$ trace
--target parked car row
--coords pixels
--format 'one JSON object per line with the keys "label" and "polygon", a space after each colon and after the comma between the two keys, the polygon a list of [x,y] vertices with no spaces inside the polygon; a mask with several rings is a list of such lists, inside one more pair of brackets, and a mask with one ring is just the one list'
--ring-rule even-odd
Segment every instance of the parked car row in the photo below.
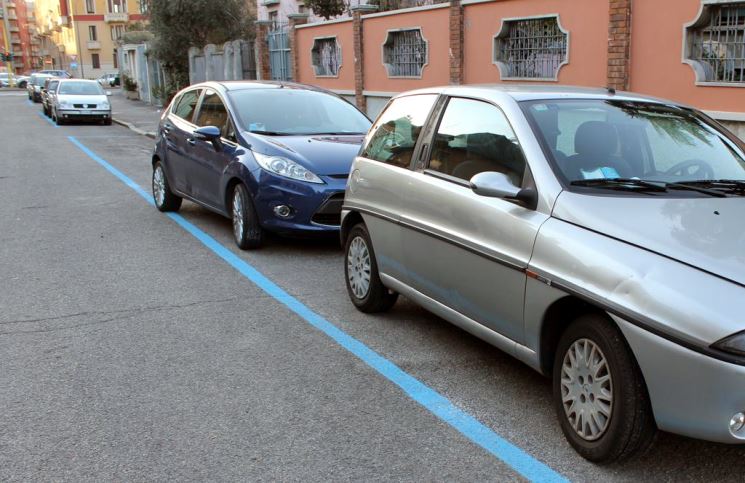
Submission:
{"label": "parked car row", "polygon": [[49,117],[58,125],[79,121],[93,121],[108,125],[112,125],[112,115],[111,104],[108,98],[112,93],[103,90],[97,81],[79,79],[59,78],[43,74],[33,74],[29,89],[29,99],[41,103],[44,114]]}
{"label": "parked car row", "polygon": [[321,89],[289,83],[253,82],[210,82],[189,87],[177,94],[162,116],[152,160],[154,205],[161,211],[178,211],[184,197],[231,219],[236,244],[243,249],[259,247],[267,230],[283,234],[339,232],[344,249],[344,277],[351,302],[362,312],[386,312],[401,294],[552,378],[556,413],[567,440],[583,457],[600,464],[623,460],[650,447],[657,429],[722,443],[745,443],[745,319],[745,143],[700,111],[667,101],[608,90],[533,86],[478,86],[423,89],[394,96],[374,123],[341,97]]}

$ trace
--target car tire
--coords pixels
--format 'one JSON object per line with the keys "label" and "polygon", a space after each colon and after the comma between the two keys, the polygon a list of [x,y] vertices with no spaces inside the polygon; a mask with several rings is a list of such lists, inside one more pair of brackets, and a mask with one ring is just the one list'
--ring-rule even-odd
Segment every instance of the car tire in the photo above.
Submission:
{"label": "car tire", "polygon": [[61,126],[64,125],[65,121],[55,112],[53,115],[53,120],[57,126]]}
{"label": "car tire", "polygon": [[112,124],[112,120],[110,119],[106,119],[103,121],[103,125],[106,126],[111,126]]}
{"label": "car tire", "polygon": [[345,247],[345,282],[350,299],[357,309],[366,313],[376,313],[388,311],[396,302],[398,298],[398,293],[392,291],[383,285],[380,279],[375,255],[369,234],[364,223],[359,223],[352,228],[347,237]]}
{"label": "car tire", "polygon": [[156,162],[153,168],[152,184],[153,198],[156,208],[162,212],[174,212],[180,209],[182,202],[182,198],[176,195],[172,192],[162,165],[160,162]]}
{"label": "car tire", "polygon": [[242,250],[256,249],[262,245],[264,236],[264,231],[260,224],[252,199],[245,186],[239,183],[234,188],[232,192],[230,208],[234,239],[238,247]]}
{"label": "car tire", "polygon": [[[571,324],[561,336],[555,356],[553,372],[553,388],[555,409],[564,435],[575,450],[584,458],[597,464],[608,464],[625,460],[642,453],[650,447],[654,440],[657,431],[645,382],[636,361],[619,328],[606,317],[598,314],[588,314],[580,317]],[[591,414],[587,421],[584,414]]]}

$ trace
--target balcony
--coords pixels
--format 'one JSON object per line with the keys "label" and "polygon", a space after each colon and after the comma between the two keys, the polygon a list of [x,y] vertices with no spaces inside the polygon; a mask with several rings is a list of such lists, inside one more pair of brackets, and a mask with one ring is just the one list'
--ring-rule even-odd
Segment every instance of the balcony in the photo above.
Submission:
{"label": "balcony", "polygon": [[60,16],[57,20],[57,26],[60,27],[69,27],[70,23],[70,18],[67,16]]}
{"label": "balcony", "polygon": [[104,18],[105,22],[110,23],[125,23],[129,21],[129,17],[128,13],[105,13]]}
{"label": "balcony", "polygon": [[11,43],[14,44],[22,44],[20,37],[12,37],[11,39]]}
{"label": "balcony", "polygon": [[262,6],[266,6],[264,7],[279,5],[280,1],[281,0],[265,0],[262,2]]}
{"label": "balcony", "polygon": [[101,49],[101,45],[100,41],[87,41],[87,48],[90,50],[99,50]]}
{"label": "balcony", "polygon": [[12,32],[16,33],[20,32],[20,30],[18,26],[13,25],[9,27],[9,31]]}

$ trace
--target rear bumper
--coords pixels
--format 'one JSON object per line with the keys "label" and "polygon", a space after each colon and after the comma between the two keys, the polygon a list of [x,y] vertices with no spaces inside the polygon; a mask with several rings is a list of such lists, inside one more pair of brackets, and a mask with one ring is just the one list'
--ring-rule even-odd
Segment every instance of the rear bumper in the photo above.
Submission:
{"label": "rear bumper", "polygon": [[736,413],[745,412],[745,367],[716,359],[693,351],[644,330],[620,319],[615,318],[634,353],[645,379],[657,425],[662,430],[690,437],[723,443],[745,444],[745,438],[735,436],[729,432],[729,421]]}

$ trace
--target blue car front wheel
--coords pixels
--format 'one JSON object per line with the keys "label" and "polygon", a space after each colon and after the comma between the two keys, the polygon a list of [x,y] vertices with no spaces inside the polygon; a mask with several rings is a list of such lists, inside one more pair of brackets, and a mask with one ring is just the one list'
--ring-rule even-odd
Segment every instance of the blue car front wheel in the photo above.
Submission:
{"label": "blue car front wheel", "polygon": [[260,225],[252,199],[247,190],[243,184],[237,184],[233,191],[231,199],[231,211],[234,239],[239,248],[243,250],[254,249],[259,248],[263,241],[263,230]]}

